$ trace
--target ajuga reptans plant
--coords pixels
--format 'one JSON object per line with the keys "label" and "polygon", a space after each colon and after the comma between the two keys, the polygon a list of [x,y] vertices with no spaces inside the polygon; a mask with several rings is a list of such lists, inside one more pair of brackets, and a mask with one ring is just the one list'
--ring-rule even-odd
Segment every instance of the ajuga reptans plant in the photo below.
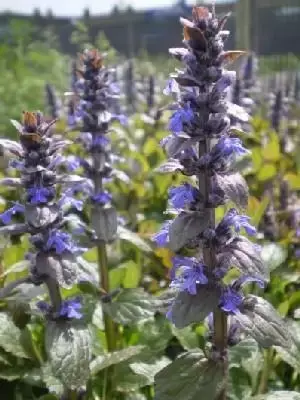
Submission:
{"label": "ajuga reptans plant", "polygon": [[[180,172],[187,177],[186,183],[169,189],[169,213],[175,214],[175,218],[168,220],[154,238],[158,245],[170,247],[175,253],[171,275],[171,286],[175,294],[167,315],[177,328],[183,328],[193,323],[200,322],[209,317],[212,343],[205,355],[193,352],[184,354],[156,376],[156,398],[171,399],[176,390],[182,390],[180,376],[176,377],[176,371],[191,369],[193,363],[198,363],[197,376],[202,376],[199,384],[186,389],[192,392],[190,399],[205,393],[207,399],[226,399],[228,368],[228,347],[239,342],[239,332],[250,335],[264,348],[274,345],[289,346],[290,337],[283,323],[273,307],[261,297],[243,293],[243,287],[250,282],[255,282],[262,288],[268,280],[268,273],[260,257],[260,248],[246,236],[255,236],[256,231],[246,215],[240,214],[241,210],[247,206],[248,189],[245,181],[237,170],[235,159],[248,153],[239,138],[233,137],[230,122],[231,117],[247,123],[248,116],[244,109],[227,101],[226,89],[234,82],[235,73],[224,68],[244,52],[224,50],[224,42],[230,32],[223,30],[228,17],[217,18],[213,9],[194,7],[191,20],[181,18],[185,48],[170,49],[170,53],[183,63],[184,68],[171,76],[166,91],[176,100],[169,106],[173,113],[169,122],[170,135],[163,139],[162,144],[169,158],[159,169],[160,172]],[[215,209],[221,205],[227,210],[222,220],[217,223]],[[239,271],[239,276],[231,282],[224,281],[232,267]]]}
{"label": "ajuga reptans plant", "polygon": [[[30,266],[28,276],[15,281],[0,290],[0,297],[4,298],[12,293],[16,287],[24,283],[35,285],[45,285],[48,291],[50,302],[41,301],[37,303],[37,309],[46,319],[45,346],[52,372],[61,382],[65,389],[75,390],[85,384],[88,377],[90,352],[88,331],[81,325],[82,314],[80,298],[62,298],[62,289],[71,289],[80,279],[80,273],[76,258],[84,251],[78,245],[67,229],[69,221],[68,211],[71,206],[81,210],[83,205],[74,195],[75,186],[83,179],[75,175],[68,175],[60,174],[58,168],[63,159],[60,152],[70,141],[51,138],[51,128],[55,120],[48,123],[44,121],[41,113],[24,112],[22,124],[16,121],[12,121],[20,135],[20,141],[16,142],[5,139],[0,139],[0,144],[16,158],[11,161],[11,166],[19,171],[20,177],[16,178],[3,178],[0,184],[20,188],[22,194],[20,201],[0,215],[0,219],[4,225],[0,227],[0,234],[17,235],[28,234],[31,246],[26,256]],[[13,223],[12,218],[18,213],[23,213],[25,222],[19,223]],[[69,351],[76,347],[78,352]],[[75,361],[81,359],[80,365]]]}
{"label": "ajuga reptans plant", "polygon": [[[112,204],[112,195],[105,188],[105,184],[115,176],[120,179],[127,181],[126,174],[114,168],[113,163],[119,159],[111,150],[111,142],[109,135],[113,129],[110,123],[114,120],[126,122],[124,116],[115,114],[112,110],[116,111],[116,103],[119,93],[119,89],[115,82],[113,70],[104,66],[104,55],[93,49],[85,51],[81,57],[81,62],[78,68],[79,78],[75,85],[76,93],[79,100],[76,110],[77,115],[81,115],[81,132],[78,140],[82,144],[84,152],[83,156],[71,159],[70,167],[76,169],[79,165],[83,168],[86,179],[81,188],[86,195],[87,202],[90,206],[89,227],[91,234],[91,246],[97,247],[101,288],[105,293],[109,292],[108,262],[106,245],[116,238],[118,223],[117,213]],[[110,318],[106,315],[104,316],[107,345],[110,351],[115,348],[114,327]]]}

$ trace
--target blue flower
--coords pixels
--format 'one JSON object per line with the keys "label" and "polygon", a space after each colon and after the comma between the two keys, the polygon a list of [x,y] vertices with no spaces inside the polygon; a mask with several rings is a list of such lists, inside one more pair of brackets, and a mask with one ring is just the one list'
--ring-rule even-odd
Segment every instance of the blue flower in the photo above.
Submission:
{"label": "blue flower", "polygon": [[110,143],[110,139],[103,135],[97,135],[97,136],[93,138],[92,145],[96,147],[97,146],[104,148]]}
{"label": "blue flower", "polygon": [[76,298],[68,300],[63,301],[61,307],[60,312],[60,316],[69,319],[81,319],[83,316],[81,312],[79,311],[82,309],[82,305],[79,297],[76,297]]}
{"label": "blue flower", "polygon": [[240,156],[251,153],[248,150],[243,147],[242,141],[238,138],[234,138],[222,137],[212,150],[211,155],[212,160],[216,159],[223,158],[223,157]]}
{"label": "blue flower", "polygon": [[177,209],[180,209],[185,207],[186,205],[196,201],[197,196],[198,194],[198,190],[190,184],[188,183],[184,183],[183,185],[176,187],[171,187],[169,190],[169,200],[172,205]]}
{"label": "blue flower", "polygon": [[128,117],[122,114],[112,114],[112,118],[115,120],[119,121],[121,125],[126,126],[128,125]]}
{"label": "blue flower", "polygon": [[68,251],[73,252],[74,250],[74,246],[72,242],[71,243],[71,238],[69,234],[58,230],[52,230],[49,235],[48,239],[46,243],[46,250],[50,250],[54,249],[57,254],[61,254],[65,251]]}
{"label": "blue flower", "polygon": [[71,155],[66,158],[66,165],[69,171],[72,172],[79,168],[81,164],[81,162],[80,158],[72,155]]}
{"label": "blue flower", "polygon": [[177,110],[175,112],[171,117],[169,123],[169,129],[175,134],[180,133],[183,129],[183,125],[187,123],[189,123],[193,120],[194,116],[193,110],[191,109],[189,104],[185,104],[183,108],[180,108]]}
{"label": "blue flower", "polygon": [[228,226],[233,226],[233,227],[238,234],[243,227],[249,236],[252,236],[256,234],[256,228],[249,223],[250,219],[250,217],[243,215],[239,215],[236,209],[230,209],[223,219],[223,221],[219,224],[224,224]]}
{"label": "blue flower", "polygon": [[76,184],[76,186],[67,190],[62,196],[58,203],[59,206],[67,206],[76,208],[78,211],[82,211],[83,207],[83,201],[75,198],[74,196],[74,192],[79,190],[79,189]]}
{"label": "blue flower", "polygon": [[154,235],[152,236],[152,240],[156,242],[156,243],[159,247],[163,247],[166,246],[169,241],[169,227],[172,221],[168,220],[170,221],[167,221],[162,225],[161,230]]}
{"label": "blue flower", "polygon": [[247,283],[253,282],[257,283],[260,288],[265,288],[265,282],[258,278],[250,276],[244,275],[237,279],[230,285],[223,288],[222,293],[219,304],[219,307],[224,311],[233,314],[240,310],[239,308],[243,301],[244,297],[240,291],[243,285]]}
{"label": "blue flower", "polygon": [[[204,265],[199,262],[195,258],[181,257],[175,257],[174,264],[173,268],[179,270],[179,276],[175,277],[172,281],[170,286],[177,288],[181,291],[186,291],[192,295],[197,295],[197,285],[202,284],[208,284],[208,279],[204,273]],[[171,273],[174,274],[174,271]]]}
{"label": "blue flower", "polygon": [[215,86],[214,89],[215,90],[220,93],[224,92],[227,88],[231,86],[234,81],[236,77],[236,72],[234,71],[227,71],[225,72],[224,72],[221,78],[217,81]]}
{"label": "blue flower", "polygon": [[195,263],[196,259],[191,257],[175,256],[172,258],[172,262],[173,266],[171,270],[170,271],[170,276],[171,280],[174,280],[176,277],[176,273],[178,269],[182,266],[187,266],[192,267]]}
{"label": "blue flower", "polygon": [[238,311],[240,306],[241,305],[243,300],[243,296],[237,291],[230,287],[223,288],[223,292],[220,299],[219,306],[222,310],[228,313],[234,313]]}
{"label": "blue flower", "polygon": [[17,213],[24,213],[25,209],[26,208],[22,205],[18,203],[15,203],[15,205],[1,214],[0,213],[0,217],[1,221],[5,224],[7,224],[11,223],[11,217]]}
{"label": "blue flower", "polygon": [[30,199],[30,203],[36,205],[46,203],[49,201],[49,197],[53,196],[53,189],[48,188],[44,187],[33,187],[26,190]]}
{"label": "blue flower", "polygon": [[24,167],[24,161],[16,160],[18,159],[12,159],[14,160],[9,160],[9,162],[8,166],[11,168],[16,169],[20,171],[22,171]]}
{"label": "blue flower", "polygon": [[104,205],[108,203],[112,200],[112,196],[109,192],[105,191],[101,192],[100,192],[92,196],[91,199],[96,203],[101,204],[99,205]]}
{"label": "blue flower", "polygon": [[163,90],[163,94],[168,95],[173,94],[171,93],[176,93],[176,94],[180,92],[178,83],[177,83],[175,79],[169,79],[167,83],[166,88]]}
{"label": "blue flower", "polygon": [[[82,305],[79,297],[77,297],[73,299],[69,299],[62,301],[59,313],[59,316],[66,319],[81,319],[83,316],[81,312],[79,311],[82,309]],[[44,301],[38,301],[37,306],[43,314],[47,314],[51,312],[51,305]]]}

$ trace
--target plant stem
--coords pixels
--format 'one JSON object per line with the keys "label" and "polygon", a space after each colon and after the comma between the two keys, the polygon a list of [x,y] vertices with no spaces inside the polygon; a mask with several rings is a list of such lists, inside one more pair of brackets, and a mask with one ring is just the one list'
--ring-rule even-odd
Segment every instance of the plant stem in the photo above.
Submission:
{"label": "plant stem", "polygon": [[53,311],[53,312],[58,313],[59,313],[61,306],[62,300],[58,283],[53,279],[49,277],[46,280],[45,278],[45,283],[47,287],[49,294],[50,299]]}
{"label": "plant stem", "polygon": [[[213,344],[215,349],[220,356],[223,364],[223,374],[224,382],[226,382],[228,371],[227,348],[227,317],[225,313],[218,309],[213,313],[214,329]],[[215,212],[214,208],[208,206],[209,202],[209,197],[212,191],[211,182],[211,177],[208,171],[205,171],[199,174],[198,179],[199,189],[204,199],[204,205],[209,221],[209,229],[215,229]],[[205,265],[210,269],[214,269],[216,265],[216,258],[214,250],[212,246],[208,246],[203,248],[203,260]],[[208,139],[199,143],[199,157],[209,152],[212,145],[211,140]],[[226,400],[226,384],[220,393],[217,400]]]}
{"label": "plant stem", "polygon": [[264,361],[263,368],[259,384],[257,391],[257,394],[263,394],[267,392],[268,388],[268,382],[271,369],[272,365],[273,354],[273,350],[272,349],[268,349],[264,351]]}
{"label": "plant stem", "polygon": [[223,376],[225,385],[223,390],[219,394],[218,400],[226,400],[227,397],[226,392],[226,384],[228,373],[227,347],[227,315],[220,310],[216,310],[213,315],[214,325],[214,345],[217,351],[224,357],[223,362]]}
{"label": "plant stem", "polygon": [[[105,243],[101,243],[97,246],[98,256],[98,262],[101,287],[105,292],[109,293],[109,283],[108,264],[107,251]],[[108,351],[115,351],[115,327],[113,322],[111,318],[104,312],[104,316],[105,334],[107,343]]]}

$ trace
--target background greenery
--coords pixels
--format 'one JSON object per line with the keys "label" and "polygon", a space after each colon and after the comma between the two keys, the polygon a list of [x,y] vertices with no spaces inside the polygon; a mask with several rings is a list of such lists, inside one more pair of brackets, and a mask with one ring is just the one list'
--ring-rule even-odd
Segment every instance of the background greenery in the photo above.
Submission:
{"label": "background greenery", "polygon": [[[109,184],[118,213],[126,219],[126,226],[119,230],[119,240],[109,248],[109,276],[111,289],[124,289],[107,310],[118,325],[117,349],[115,353],[107,353],[103,324],[102,310],[97,299],[97,286],[81,284],[64,293],[66,297],[76,294],[84,294],[86,320],[93,338],[92,349],[91,376],[87,388],[86,399],[150,400],[154,398],[154,375],[186,350],[205,350],[207,327],[203,324],[179,330],[174,328],[164,317],[168,296],[169,271],[172,255],[169,250],[155,248],[149,239],[167,217],[165,213],[168,188],[184,179],[177,176],[158,174],[155,170],[166,158],[158,142],[166,135],[167,113],[157,122],[153,117],[153,110],[148,110],[141,90],[137,112],[131,116],[127,128],[117,127],[113,137],[114,149],[125,159],[120,168],[130,176],[130,183],[116,182]],[[296,343],[290,353],[280,348],[262,351],[253,340],[246,338],[230,351],[230,400],[265,399],[298,399],[297,392],[284,397],[287,390],[298,392],[300,388],[300,290],[300,261],[295,255],[299,240],[287,221],[297,208],[300,185],[299,131],[300,105],[293,100],[289,119],[285,120],[281,128],[293,145],[289,153],[282,153],[280,146],[280,135],[272,130],[264,107],[253,120],[250,133],[243,138],[253,154],[243,167],[251,192],[247,213],[257,227],[261,226],[270,199],[265,195],[266,184],[273,185],[273,203],[277,230],[276,241],[270,242],[261,233],[258,240],[263,247],[263,256],[271,272],[271,280],[264,295],[290,323]],[[42,289],[30,290],[26,287],[0,303],[0,392],[4,400],[54,400],[62,397],[61,382],[52,375],[44,345],[44,320],[34,312],[37,300],[46,297]],[[49,113],[45,99],[45,83],[53,84],[63,104],[63,93],[69,89],[71,59],[60,53],[56,48],[55,38],[48,31],[42,41],[34,41],[34,30],[29,24],[12,21],[13,37],[0,44],[0,137],[17,137],[9,119],[20,119],[21,111],[39,109]],[[27,238],[1,238],[0,267],[0,286],[26,274],[24,255],[28,248]],[[176,64],[168,58],[152,60],[144,53],[135,63],[137,87],[152,74],[157,77],[156,110],[166,102],[160,95],[166,77]],[[261,73],[269,75],[283,69],[294,71],[299,67],[299,61],[295,56],[281,59],[280,65],[271,58],[261,60]],[[100,50],[109,51],[109,62],[123,66],[126,62],[110,46],[101,34],[96,42]],[[89,250],[81,260],[82,271],[89,271],[97,280],[96,250]],[[292,195],[287,209],[282,210],[280,203],[280,184],[282,180],[288,182]],[[8,203],[20,196],[16,191],[0,188],[1,208],[5,209]],[[72,39],[85,48],[89,41],[84,26],[79,26]],[[56,125],[57,133],[67,135],[64,117]],[[189,399],[187,392],[176,394],[175,400]],[[283,390],[282,394],[258,396],[276,389]],[[181,385],[190,386],[188,378]],[[3,168],[8,161],[4,154]],[[80,151],[76,146],[70,149],[75,152]],[[8,175],[4,168],[1,175]],[[218,218],[224,213],[221,208]],[[72,364],[72,357],[67,361]]]}

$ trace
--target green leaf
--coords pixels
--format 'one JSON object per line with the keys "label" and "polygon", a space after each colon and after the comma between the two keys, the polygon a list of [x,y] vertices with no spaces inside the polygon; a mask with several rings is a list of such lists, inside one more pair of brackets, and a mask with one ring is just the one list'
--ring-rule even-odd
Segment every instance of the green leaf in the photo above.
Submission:
{"label": "green leaf", "polygon": [[229,372],[229,381],[227,395],[228,393],[228,400],[249,400],[252,394],[252,387],[250,386],[249,377],[247,373],[241,368],[231,368]]}
{"label": "green leaf", "polygon": [[240,368],[242,361],[251,357],[253,353],[259,352],[259,348],[257,343],[254,339],[250,338],[248,338],[243,340],[236,345],[230,348],[229,353],[229,364],[230,368]]}
{"label": "green leaf", "polygon": [[300,190],[300,176],[295,174],[289,173],[285,175],[284,174],[283,180],[288,182],[290,190]]}
{"label": "green leaf", "polygon": [[92,376],[93,375],[95,375],[100,371],[109,367],[109,366],[117,364],[127,360],[136,355],[140,353],[144,348],[144,346],[133,346],[117,351],[111,353],[107,353],[99,356],[94,359],[90,364],[90,368]]}
{"label": "green leaf", "polygon": [[266,394],[254,397],[250,400],[300,400],[300,394],[299,392],[291,391],[275,391]]}
{"label": "green leaf", "polygon": [[45,334],[45,341],[46,351],[53,375],[59,379],[67,388],[74,390],[85,385],[89,375],[89,364],[91,356],[91,342],[89,330],[84,327],[66,322],[60,322],[48,322]]}
{"label": "green leaf", "polygon": [[189,350],[194,349],[199,347],[199,341],[197,333],[193,330],[191,326],[188,326],[182,329],[177,329],[172,323],[172,332],[173,334],[178,340],[185,350]]}
{"label": "green leaf", "polygon": [[64,392],[64,387],[61,381],[53,375],[52,368],[50,364],[51,363],[45,363],[42,367],[41,371],[42,373],[42,377],[43,381],[50,392],[52,393],[52,392],[58,395],[58,396],[62,396]]}
{"label": "green leaf", "polygon": [[109,273],[110,283],[110,288],[114,289],[122,286],[125,288],[133,288],[137,287],[141,278],[141,271],[140,267],[134,261],[130,260],[124,263],[123,263],[116,268],[112,269]]}
{"label": "green leaf", "polygon": [[59,400],[58,397],[52,394],[47,394],[43,396],[38,398],[38,400]]}
{"label": "green leaf", "polygon": [[[259,201],[256,199],[252,197],[249,198],[248,209],[248,213],[247,213],[251,218],[251,220],[255,226],[258,226],[263,216],[264,215],[270,201],[268,197],[266,196],[267,197],[263,197],[261,201]],[[251,205],[253,205],[252,209],[249,209],[249,205],[253,204]]]}
{"label": "green leaf", "polygon": [[270,244],[265,244],[262,246],[261,257],[264,263],[268,268],[270,272],[274,270],[278,267],[287,259],[288,253],[286,249],[282,246],[278,244],[274,243],[268,243]]}
{"label": "green leaf", "polygon": [[29,325],[28,325],[21,331],[20,341],[24,349],[30,358],[37,361],[37,362],[41,362],[42,358],[38,346],[41,343],[36,343],[37,339],[34,335],[36,332],[33,331],[33,326]]}
{"label": "green leaf", "polygon": [[145,319],[151,318],[154,314],[158,305],[158,301],[152,296],[148,294],[142,289],[124,289],[112,301],[107,303],[103,301],[103,308],[104,312],[108,313],[114,321],[120,324],[124,325],[128,325],[133,324]]}
{"label": "green leaf", "polygon": [[281,157],[280,150],[279,139],[278,135],[274,132],[273,131],[270,135],[269,141],[262,149],[262,153],[264,160],[269,161],[275,161],[273,162],[280,160],[280,155]]}
{"label": "green leaf", "polygon": [[19,366],[9,367],[9,369],[6,365],[4,368],[0,368],[0,379],[2,379],[8,381],[12,381],[21,379],[28,370],[28,366]]}
{"label": "green leaf", "polygon": [[171,328],[169,323],[164,316],[159,316],[152,320],[148,320],[143,322],[138,325],[139,337],[139,343],[147,346],[151,353],[156,352],[163,352],[167,346],[172,336]]}
{"label": "green leaf", "polygon": [[262,167],[258,172],[256,176],[258,180],[258,181],[263,182],[271,179],[275,177],[277,173],[276,165],[272,164],[265,163]]}
{"label": "green leaf", "polygon": [[124,288],[134,288],[138,287],[142,274],[140,266],[133,261],[129,261],[127,266],[125,270],[125,275],[122,283]]}
{"label": "green leaf", "polygon": [[290,348],[286,349],[282,347],[278,346],[274,346],[281,359],[291,366],[294,370],[300,373],[300,323],[295,321],[290,321],[289,320],[288,325],[292,339],[292,345]]}
{"label": "green leaf", "polygon": [[122,240],[128,241],[137,247],[142,251],[146,253],[151,253],[154,251],[153,250],[149,244],[144,240],[136,233],[129,230],[121,226],[118,226],[118,232],[117,230],[118,237]]}
{"label": "green leaf", "polygon": [[153,384],[155,375],[159,373],[162,369],[169,365],[171,361],[166,357],[161,357],[161,358],[153,360],[149,360],[148,362],[136,362],[130,363],[130,367],[135,374],[140,375],[141,375],[146,378],[149,385]]}
{"label": "green leaf", "polygon": [[21,330],[14,325],[12,318],[8,315],[4,313],[0,313],[0,345],[3,349],[9,353],[13,354],[15,356],[23,358],[29,358],[28,354],[25,351],[20,342],[21,336]]}
{"label": "green leaf", "polygon": [[130,368],[129,365],[124,362],[115,366],[114,375],[115,388],[117,391],[122,392],[128,393],[139,389],[140,388],[148,385],[148,380],[142,375],[135,374]]}
{"label": "green leaf", "polygon": [[215,400],[218,395],[224,386],[224,382],[222,370],[222,365],[210,360],[205,359],[200,351],[190,351],[180,356],[173,362],[156,375],[155,380],[155,399],[160,400],[193,400],[206,399]]}

